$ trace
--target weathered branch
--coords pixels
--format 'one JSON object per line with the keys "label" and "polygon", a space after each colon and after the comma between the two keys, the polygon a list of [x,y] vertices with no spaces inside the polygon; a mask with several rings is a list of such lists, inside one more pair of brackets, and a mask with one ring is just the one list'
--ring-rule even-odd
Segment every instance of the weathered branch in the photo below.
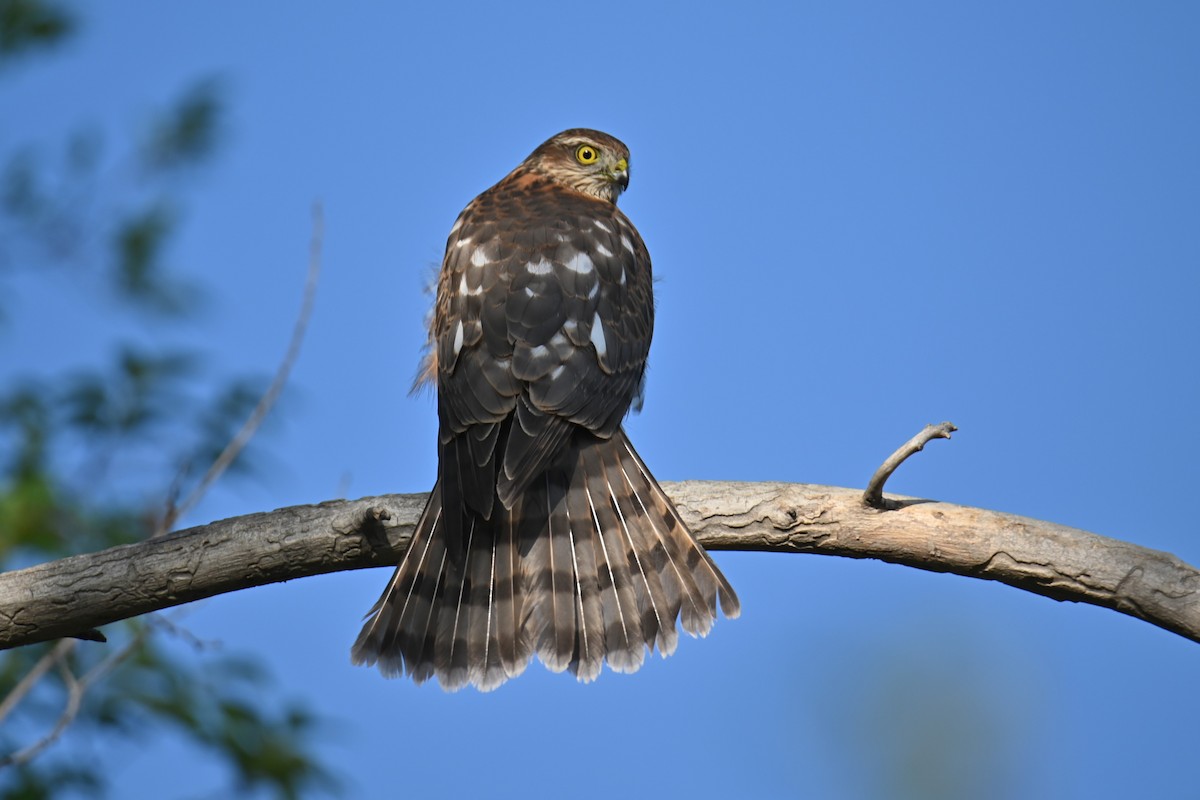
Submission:
{"label": "weathered branch", "polygon": [[912,455],[921,451],[928,442],[935,438],[951,439],[951,434],[959,429],[953,423],[944,422],[937,425],[929,424],[920,432],[898,448],[875,472],[863,493],[863,502],[876,509],[884,510],[892,508],[883,496],[883,489],[886,482],[899,466]]}
{"label": "weathered branch", "polygon": [[[702,543],[710,549],[806,553],[877,559],[924,569],[998,581],[1059,600],[1085,602],[1116,610],[1200,642],[1200,572],[1172,555],[1063,526],[1002,513],[911,498],[889,498],[890,511],[866,507],[858,490],[799,484],[686,482],[663,484]],[[156,610],[239,589],[328,572],[392,564],[402,555],[424,502],[424,495],[390,495],[288,508],[224,520],[142,542],[0,574],[0,649],[44,641]]]}

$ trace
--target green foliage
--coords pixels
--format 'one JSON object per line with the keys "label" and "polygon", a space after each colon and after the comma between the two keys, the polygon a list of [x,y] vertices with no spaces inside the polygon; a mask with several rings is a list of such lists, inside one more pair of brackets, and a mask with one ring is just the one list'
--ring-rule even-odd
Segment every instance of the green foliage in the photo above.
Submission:
{"label": "green foliage", "polygon": [[214,151],[219,140],[220,115],[221,109],[219,82],[210,79],[198,83],[182,96],[171,113],[160,119],[141,151],[142,166],[149,172],[175,170],[200,163]]}
{"label": "green foliage", "polygon": [[[28,144],[3,160],[0,177],[0,304],[30,282],[68,270],[88,299],[96,287],[118,302],[99,307],[109,315],[101,330],[76,333],[114,339],[108,361],[55,373],[46,363],[43,376],[8,380],[0,389],[0,570],[142,539],[157,532],[176,495],[188,489],[225,446],[263,393],[265,380],[249,377],[217,379],[199,355],[166,345],[164,332],[194,314],[199,291],[170,266],[171,242],[184,221],[180,178],[212,157],[220,142],[221,93],[218,82],[205,80],[184,91],[130,153],[108,154],[96,132],[82,128],[57,149]],[[303,706],[283,703],[271,694],[269,677],[258,663],[190,640],[176,625],[157,617],[107,627],[108,644],[80,642],[63,661],[67,671],[50,668],[0,726],[0,760],[51,731],[65,707],[70,683],[96,674],[64,739],[25,764],[0,770],[0,798],[41,798],[105,794],[105,768],[72,740],[149,742],[171,730],[225,765],[236,792],[292,798],[338,788],[310,751],[321,726]],[[75,22],[58,6],[36,0],[0,0],[0,63],[54,44],[74,30]],[[0,653],[0,703],[53,647],[52,643]],[[107,332],[130,328],[155,332],[130,344]],[[19,341],[21,332],[0,327],[0,350]],[[225,475],[253,471],[254,459],[243,455]]]}
{"label": "green foliage", "polygon": [[65,764],[51,773],[26,766],[16,767],[10,783],[5,789],[3,796],[6,800],[48,800],[66,794],[87,795],[101,790],[101,784],[93,771],[68,764]]}
{"label": "green foliage", "polygon": [[[70,134],[61,148],[27,145],[8,157],[0,169],[0,278],[6,272],[61,269],[100,279],[100,287],[139,310],[173,318],[193,313],[204,297],[200,288],[169,268],[169,247],[181,221],[175,193],[181,176],[205,164],[219,146],[222,109],[219,81],[205,77],[184,91],[171,107],[159,115],[139,148],[109,157],[114,165],[105,173],[103,139],[95,129],[85,127]],[[132,198],[133,209],[114,213],[108,204],[114,198]],[[6,293],[0,292],[1,313]],[[128,163],[134,169],[119,169]]]}
{"label": "green foliage", "polygon": [[98,727],[109,728],[137,738],[164,721],[198,745],[220,755],[229,766],[240,790],[271,788],[278,797],[293,798],[315,788],[333,789],[336,785],[331,777],[307,752],[307,742],[317,723],[304,709],[296,706],[264,711],[258,698],[269,686],[269,677],[257,662],[237,657],[206,657],[202,671],[181,662],[184,669],[165,671],[160,666],[170,658],[151,642],[107,688],[103,697],[97,698],[95,720]]}
{"label": "green foliage", "polygon": [[156,280],[162,263],[164,248],[175,227],[175,220],[169,210],[157,204],[124,219],[114,234],[115,275],[118,288],[126,295],[135,298],[145,298],[167,311],[176,312],[183,310],[182,304]]}
{"label": "green foliage", "polygon": [[74,30],[74,22],[60,6],[43,0],[0,0],[0,66],[17,56],[59,43]]}

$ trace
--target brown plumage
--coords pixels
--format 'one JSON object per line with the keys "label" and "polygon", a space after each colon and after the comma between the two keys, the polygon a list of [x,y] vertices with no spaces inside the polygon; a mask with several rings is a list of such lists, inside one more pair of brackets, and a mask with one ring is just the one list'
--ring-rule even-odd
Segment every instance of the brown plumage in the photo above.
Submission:
{"label": "brown plumage", "polygon": [[549,139],[503,180],[470,203],[451,229],[438,286],[429,357],[421,371],[437,379],[439,422],[439,475],[405,557],[351,649],[354,663],[377,664],[386,676],[408,674],[420,683],[433,675],[450,691],[470,683],[485,691],[522,672],[534,652],[553,671],[569,669],[582,681],[593,680],[605,662],[617,672],[638,670],[649,650],[668,655],[677,647],[677,619],[687,633],[703,636],[711,629],[719,602],[727,617],[738,615],[739,603],[731,587],[691,534],[626,437],[620,423],[641,392],[654,317],[650,258],[639,234],[615,203],[628,181],[628,149],[619,140],[598,131],[574,128]]}

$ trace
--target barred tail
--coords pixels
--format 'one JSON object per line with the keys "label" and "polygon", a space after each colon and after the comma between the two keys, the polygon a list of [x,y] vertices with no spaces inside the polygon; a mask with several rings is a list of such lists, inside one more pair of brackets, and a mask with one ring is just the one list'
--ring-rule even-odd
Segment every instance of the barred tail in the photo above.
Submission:
{"label": "barred tail", "polygon": [[519,628],[521,615],[515,516],[501,508],[497,525],[477,517],[464,526],[464,552],[457,557],[446,551],[440,485],[435,485],[404,557],[380,599],[374,605],[351,651],[352,663],[378,667],[386,678],[408,674],[419,684],[435,675],[443,688],[454,691],[469,683],[486,692],[522,673],[532,652]]}
{"label": "barred tail", "polygon": [[717,616],[718,602],[726,617],[737,617],[741,607],[731,586],[695,539],[621,430],[606,441],[580,431],[559,465],[535,480],[510,511],[497,502],[490,521],[475,515],[463,519],[463,554],[448,554],[441,528],[441,493],[436,485],[405,557],[351,649],[354,663],[377,664],[386,676],[408,674],[420,683],[433,675],[450,691],[469,683],[487,691],[524,670],[533,651],[553,671],[571,670],[582,682],[595,679],[606,661],[615,672],[636,672],[650,651],[670,655],[678,645],[677,620],[689,635],[706,636]]}

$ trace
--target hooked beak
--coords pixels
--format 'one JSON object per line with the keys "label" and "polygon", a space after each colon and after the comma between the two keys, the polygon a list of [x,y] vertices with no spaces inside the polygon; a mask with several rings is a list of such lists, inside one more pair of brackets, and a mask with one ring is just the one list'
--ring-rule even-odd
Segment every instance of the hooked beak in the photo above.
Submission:
{"label": "hooked beak", "polygon": [[629,181],[629,168],[627,159],[621,158],[614,164],[613,169],[609,171],[608,175],[611,181],[619,186],[621,192],[628,188]]}

